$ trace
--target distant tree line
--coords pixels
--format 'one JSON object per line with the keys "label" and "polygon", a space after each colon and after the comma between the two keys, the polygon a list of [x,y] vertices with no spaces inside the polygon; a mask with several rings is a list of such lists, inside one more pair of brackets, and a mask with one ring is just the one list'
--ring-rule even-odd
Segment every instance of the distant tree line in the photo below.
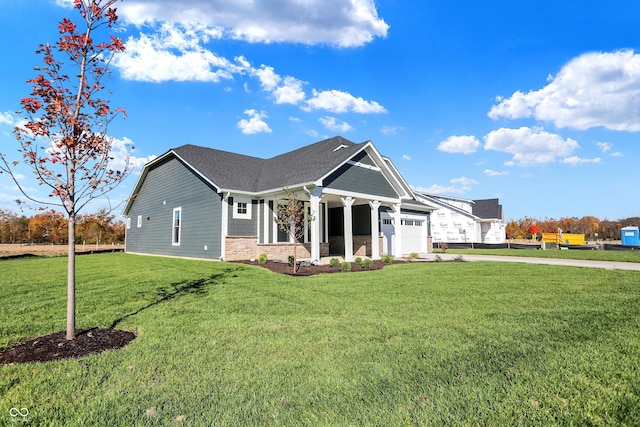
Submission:
{"label": "distant tree line", "polygon": [[[29,217],[17,214],[11,211],[0,209],[0,243],[61,244],[67,244],[68,224],[66,217],[63,213],[52,210],[43,211]],[[77,222],[76,243],[107,244],[124,242],[125,230],[124,221],[116,220],[116,216],[105,210],[99,210],[97,213],[78,215]]]}
{"label": "distant tree line", "polygon": [[585,216],[581,218],[573,217],[555,219],[551,218],[539,219],[527,217],[521,219],[509,221],[506,226],[506,235],[507,239],[532,239],[534,233],[549,232],[557,232],[559,228],[564,232],[569,233],[584,234],[587,240],[620,240],[621,236],[621,228],[628,226],[640,226],[640,217],[633,217],[612,221],[607,219],[601,220],[593,216]]}

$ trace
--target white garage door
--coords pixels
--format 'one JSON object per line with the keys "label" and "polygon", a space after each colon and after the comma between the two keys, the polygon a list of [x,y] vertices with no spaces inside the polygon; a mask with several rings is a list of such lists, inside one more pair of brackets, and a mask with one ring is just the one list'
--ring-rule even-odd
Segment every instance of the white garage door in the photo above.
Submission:
{"label": "white garage door", "polygon": [[[427,252],[427,224],[423,216],[402,215],[402,223],[401,227],[402,237],[402,255],[407,255],[413,252],[423,254]],[[386,238],[386,244],[385,253],[392,254],[396,231],[394,221],[388,213],[383,213],[381,216],[381,230]]]}
{"label": "white garage door", "polygon": [[426,223],[424,219],[402,218],[402,238],[403,256],[412,253],[426,253]]}

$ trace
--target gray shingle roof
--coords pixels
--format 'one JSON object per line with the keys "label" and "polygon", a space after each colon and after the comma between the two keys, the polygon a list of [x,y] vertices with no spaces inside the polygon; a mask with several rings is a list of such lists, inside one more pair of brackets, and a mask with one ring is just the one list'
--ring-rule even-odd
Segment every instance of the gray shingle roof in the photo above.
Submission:
{"label": "gray shingle roof", "polygon": [[263,159],[189,144],[173,149],[176,154],[219,188],[239,191],[254,192],[290,187],[315,181],[323,177],[348,160],[363,147],[365,143],[356,144],[341,137],[336,136],[269,159]]}
{"label": "gray shingle roof", "polygon": [[473,209],[473,215],[483,219],[503,219],[502,205],[499,204],[499,199],[495,198],[493,199],[488,199],[474,200]]}

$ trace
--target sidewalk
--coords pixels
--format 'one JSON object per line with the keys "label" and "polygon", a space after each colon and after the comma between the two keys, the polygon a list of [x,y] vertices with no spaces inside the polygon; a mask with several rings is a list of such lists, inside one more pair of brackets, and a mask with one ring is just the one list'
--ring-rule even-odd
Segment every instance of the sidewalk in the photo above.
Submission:
{"label": "sidewalk", "polygon": [[541,264],[579,267],[594,268],[598,268],[610,270],[625,270],[640,271],[640,263],[608,261],[578,260],[568,259],[544,258],[531,257],[482,255],[464,254],[453,254],[439,253],[435,254],[431,253],[427,258],[420,259],[426,261],[435,261],[437,255],[443,260],[448,261],[461,257],[465,261],[482,261],[505,262],[532,264]]}

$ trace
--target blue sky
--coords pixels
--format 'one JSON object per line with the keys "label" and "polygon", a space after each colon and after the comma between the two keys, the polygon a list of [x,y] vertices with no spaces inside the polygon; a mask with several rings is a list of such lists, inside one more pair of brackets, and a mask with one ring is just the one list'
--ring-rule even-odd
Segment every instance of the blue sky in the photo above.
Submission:
{"label": "blue sky", "polygon": [[[637,29],[640,25],[640,4],[637,0],[603,1],[582,0],[519,2],[514,1],[344,0],[296,1],[292,0],[126,0],[117,3],[120,25],[117,33],[126,43],[127,50],[116,58],[108,88],[113,91],[111,106],[125,108],[128,119],[116,119],[109,129],[119,146],[128,141],[137,148],[131,155],[138,166],[172,148],[188,143],[267,158],[338,134],[356,143],[371,140],[382,154],[390,158],[410,185],[419,190],[468,199],[500,198],[507,220],[528,217],[551,218],[592,215],[608,220],[640,215],[638,166],[640,122],[640,59]],[[11,128],[20,122],[19,100],[31,91],[25,80],[34,76],[41,59],[34,53],[40,43],[56,41],[57,26],[62,17],[79,18],[67,0],[1,0],[0,53],[4,59],[0,68],[0,151],[13,155],[17,146]],[[0,174],[0,207],[15,210],[16,186],[5,176]],[[110,196],[114,205],[128,197],[137,177],[134,173]],[[23,185],[38,193],[46,190],[30,182],[26,169]]]}

